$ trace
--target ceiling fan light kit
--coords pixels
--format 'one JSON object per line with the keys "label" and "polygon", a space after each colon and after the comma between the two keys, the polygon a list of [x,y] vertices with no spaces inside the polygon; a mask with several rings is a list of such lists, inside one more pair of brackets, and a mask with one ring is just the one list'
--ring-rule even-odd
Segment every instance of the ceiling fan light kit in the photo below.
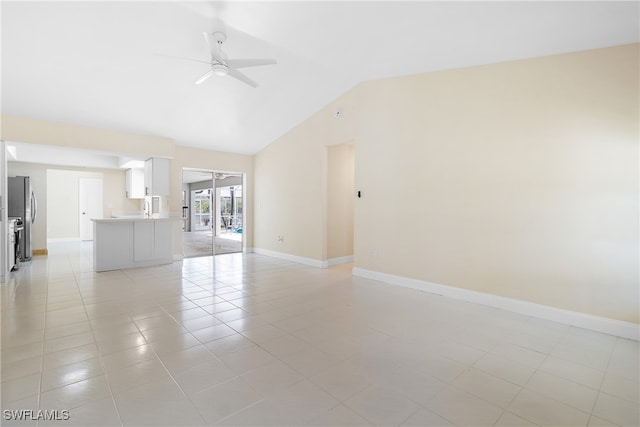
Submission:
{"label": "ceiling fan light kit", "polygon": [[229,68],[228,66],[222,63],[212,63],[211,68],[211,70],[215,76],[224,76],[228,74]]}
{"label": "ceiling fan light kit", "polygon": [[237,70],[239,68],[268,65],[276,64],[278,62],[274,59],[228,59],[227,54],[222,50],[222,46],[227,38],[225,32],[217,31],[212,33],[204,32],[204,37],[210,52],[211,57],[210,64],[210,69],[197,80],[194,84],[200,84],[213,75],[218,76],[224,76],[228,75],[237,79],[255,88],[259,85],[244,74]]}

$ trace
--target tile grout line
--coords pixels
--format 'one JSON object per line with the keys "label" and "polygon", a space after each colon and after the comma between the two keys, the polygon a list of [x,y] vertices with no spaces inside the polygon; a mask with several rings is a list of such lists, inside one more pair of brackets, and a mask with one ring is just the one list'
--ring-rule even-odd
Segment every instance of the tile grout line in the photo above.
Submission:
{"label": "tile grout line", "polygon": [[[46,264],[46,281],[47,285],[46,288],[45,311],[44,323],[42,339],[42,353],[40,373],[39,387],[38,398],[38,409],[42,411],[41,405],[42,401],[43,389],[42,391],[44,372],[45,346],[46,346],[46,331],[47,323],[49,316],[48,303],[49,305],[49,296],[51,284],[50,277],[49,263],[49,259],[47,255]],[[66,254],[65,258],[71,266],[70,260],[70,256]],[[40,426],[40,420],[37,421],[36,425]],[[72,274],[74,278],[75,283],[75,275]],[[32,257],[32,263],[34,262]]]}
{"label": "tile grout line", "polygon": [[[516,384],[520,389],[514,395],[511,400],[507,405],[507,408],[511,406],[516,399],[521,395],[522,391],[526,389],[532,382],[533,377],[538,373],[542,373],[549,375],[549,379],[555,378],[567,382],[568,390],[572,390],[569,383],[597,391],[596,397],[592,404],[590,414],[589,412],[588,422],[591,422],[592,418],[596,419],[596,416],[592,414],[601,395],[608,395],[602,390],[608,370],[613,366],[619,367],[618,365],[613,363],[619,361],[625,363],[619,366],[625,368],[628,365],[627,356],[629,356],[627,347],[620,344],[621,340],[620,339],[616,340],[612,350],[609,355],[605,369],[599,381],[599,385],[595,389],[590,386],[582,384],[571,379],[565,378],[554,373],[543,370],[541,368],[546,362],[557,356],[552,356],[552,352],[564,345],[569,345],[573,342],[573,338],[585,338],[584,344],[592,343],[594,345],[598,345],[604,343],[605,341],[593,339],[589,337],[581,335],[570,335],[568,330],[557,330],[562,333],[561,338],[554,339],[553,346],[549,351],[545,351],[533,350],[530,348],[517,343],[506,340],[502,340],[502,342],[508,343],[528,350],[535,351],[544,355],[541,362],[535,366],[532,364],[539,358],[532,358],[532,363],[521,363],[519,360],[528,361],[530,356],[526,353],[522,353],[522,357],[520,360],[516,357],[519,353],[515,352],[513,353],[514,357],[505,357],[507,359],[515,363],[533,367],[530,374],[524,383],[524,385],[522,385],[508,381],[491,373],[490,370],[486,372],[481,370],[484,374],[491,376],[492,378],[499,379],[508,383]],[[45,353],[44,349],[47,342],[47,325],[53,324],[57,323],[57,317],[50,313],[48,309],[50,304],[56,304],[51,302],[63,290],[62,284],[58,286],[57,282],[51,283],[50,280],[49,273],[47,273],[47,280],[45,300],[45,306],[43,320],[44,326],[42,338],[43,342],[42,347],[40,375],[40,379],[38,385],[38,406],[39,408],[42,391],[44,374],[44,369]],[[450,348],[446,346],[447,352],[438,353],[438,355],[444,359],[460,363],[460,366],[466,368],[459,373],[451,372],[455,374],[450,380],[443,381],[449,385],[462,375],[470,370],[474,366],[475,362],[473,362],[474,358],[474,353],[464,353],[464,349],[460,349],[463,353],[454,352],[455,348]],[[191,292],[195,292],[199,288],[208,293],[211,293],[211,287],[215,288],[215,283],[218,282],[221,284],[223,283],[215,280],[215,272],[213,273],[213,277],[210,277],[212,273],[211,266],[199,269],[203,276],[202,279],[197,279],[201,284],[194,283],[194,287],[188,286],[187,295]],[[246,278],[249,277],[243,267],[242,279],[233,278],[237,276],[225,276],[225,281],[230,284],[229,286],[233,288],[238,292],[244,293],[246,297],[240,297],[242,298],[251,300],[253,295],[253,288],[250,288],[252,292],[248,292],[247,281],[252,281]],[[468,346],[471,349],[476,349],[484,354],[492,354],[495,356],[503,357],[500,353],[495,354],[481,349],[487,347],[483,344],[490,344],[489,340],[486,342],[483,340],[479,341],[470,337],[470,344],[468,344],[463,340],[461,336],[455,335],[454,338],[457,337],[461,339],[457,340],[454,339],[450,342]],[[539,340],[535,337],[542,337],[546,328],[536,328],[541,325],[530,325],[532,326],[525,331],[521,331],[524,333],[530,334],[532,340],[524,340],[532,345],[536,344],[536,346],[542,348],[538,344],[546,344]],[[188,396],[182,387],[178,384],[176,378],[179,376],[174,377],[169,370],[153,347],[144,336],[145,342],[151,348],[154,355],[161,363],[164,369],[178,386],[181,391],[181,394],[187,397],[188,401],[193,404],[193,400]],[[311,281],[308,288],[310,292],[305,291],[306,287],[300,291],[295,293],[296,299],[291,301],[293,303],[307,297],[312,297],[317,294],[312,291],[315,285],[315,281]],[[215,360],[220,360],[220,358],[215,354],[211,348],[207,347],[207,344],[215,340],[204,342],[200,339],[196,338],[193,334],[194,331],[187,330],[188,333],[196,339],[193,341],[199,343],[199,345],[204,345],[207,352],[212,355]],[[82,293],[80,293],[81,300],[83,305],[83,312],[88,320],[88,310],[93,310],[92,312],[95,316],[96,310],[100,311],[104,307],[95,307],[92,309],[91,305],[87,303]],[[582,371],[577,370],[578,367],[588,367],[580,363],[576,363],[569,360],[572,353],[563,351],[562,352],[562,357],[558,358],[564,362],[570,363],[576,367],[577,372],[581,373]],[[173,321],[183,328],[182,323],[178,319],[179,312],[169,313],[164,307],[160,307],[161,312],[163,315],[167,315],[171,317]],[[110,396],[119,420],[122,426],[123,422],[120,415],[118,407],[115,401],[115,395],[108,381],[106,382],[109,389]],[[299,372],[304,377],[295,383],[295,385],[305,380],[309,381],[319,389],[332,396],[332,394],[309,379],[314,375],[312,374],[307,374]],[[269,296],[269,289],[274,292],[270,295],[280,295],[280,287],[270,285],[260,289],[264,289],[264,295]],[[364,331],[362,344],[366,347],[362,347],[363,352],[366,348],[368,349],[367,343],[376,342],[375,336],[369,337],[368,333]],[[274,354],[270,353],[267,349],[257,342],[245,337],[249,341],[253,343],[258,347],[266,351],[270,354],[277,360],[283,363],[287,366],[289,366],[284,360]],[[227,380],[212,385],[204,390],[207,390],[216,386],[243,377],[234,373],[234,376]],[[246,310],[239,306],[235,306],[247,314],[248,317],[264,315],[265,313],[260,310],[257,315],[252,311]],[[232,415],[236,414],[263,401],[269,394],[265,394],[261,399],[233,413]],[[582,412],[583,411],[571,405],[563,402],[554,398],[548,398],[552,401],[558,404],[562,404],[563,406],[577,410]],[[97,343],[96,338],[96,334],[99,330],[98,328],[94,328],[92,322],[89,323],[91,334],[93,338],[93,342]],[[166,285],[163,285],[162,289],[163,295],[168,292],[172,287],[171,282],[175,287],[176,283],[168,281]],[[79,273],[76,272],[76,263],[74,263],[74,275],[76,288],[79,289],[79,278],[78,274],[82,275],[82,271]],[[98,353],[101,366],[103,368],[104,374],[108,375],[105,370],[105,361],[101,352]],[[193,303],[202,310],[202,308],[189,297],[182,293],[180,295],[184,301],[189,301]],[[310,346],[317,349],[323,353],[325,352],[318,347],[315,346],[319,343],[317,340],[305,341],[307,343],[311,343]],[[280,329],[275,325],[274,320],[265,320],[265,318],[259,319],[266,325],[270,325]],[[512,414],[508,409],[502,408],[502,413],[496,422],[499,423],[500,419],[508,413]],[[320,310],[329,314],[334,314],[326,305],[318,308]],[[273,310],[278,311],[289,307],[289,305],[281,304],[280,307],[274,307]],[[585,359],[581,357],[577,357],[576,360],[585,361],[591,364],[594,362],[591,358]],[[268,332],[267,335],[261,334],[257,336],[258,340],[266,344],[267,341],[261,340],[265,336],[269,336]],[[135,303],[134,305],[128,306],[126,313],[132,313],[132,309],[136,307]],[[580,351],[582,347],[580,347],[580,342],[576,342],[574,350]],[[134,321],[135,329],[139,333],[143,334],[139,326]],[[287,330],[283,330],[286,334],[298,338],[298,336]],[[576,389],[577,395],[572,394],[571,397],[581,397],[580,390]],[[347,399],[336,399],[339,403],[331,407],[334,408]],[[207,317],[217,319],[214,313],[208,313]],[[613,357],[617,354],[619,356],[624,356],[624,359],[619,360]],[[326,370],[327,370],[336,365],[337,362],[332,362]],[[152,276],[144,276],[144,280],[152,280]],[[490,339],[495,336],[492,334],[487,334],[486,338]],[[95,299],[97,298],[92,298],[94,304],[98,304],[101,303]],[[618,354],[614,350],[619,347],[622,353]],[[229,301],[233,306],[237,305],[232,301],[240,301],[237,299]],[[259,268],[258,271],[270,271],[269,269]],[[599,357],[595,362],[598,362],[599,367],[602,361]],[[489,404],[500,407],[503,406],[494,404],[490,401],[487,401]],[[336,353],[333,346],[330,349],[332,354]],[[128,276],[127,279],[133,280],[136,276]],[[221,321],[220,325],[225,325],[231,327],[225,322]],[[231,328],[241,335],[245,336],[235,328]],[[245,285],[238,285],[239,281],[244,281]],[[586,380],[590,378],[590,372],[585,372],[589,376],[583,380]],[[547,396],[543,393],[533,392],[545,397]],[[155,381],[158,379],[153,375],[151,381]],[[464,389],[460,389],[471,395],[474,393],[468,392]],[[240,324],[236,324],[236,327],[243,329]],[[487,323],[486,327],[491,327],[492,323]],[[149,287],[144,287],[145,292],[149,290]],[[127,315],[128,319],[132,321],[134,319]],[[279,298],[274,299],[270,299],[267,301],[275,301]],[[471,315],[471,320],[476,319],[476,317]],[[502,329],[494,331],[495,333],[499,333]],[[309,334],[308,337],[314,337],[314,334]],[[390,337],[397,337],[397,335],[391,334]],[[283,317],[285,319],[292,316],[291,315]],[[310,372],[310,369],[305,369],[305,372]],[[581,380],[583,376],[575,377]],[[207,283],[210,279],[214,283]],[[251,301],[247,301],[247,304],[251,305]],[[200,411],[196,409],[196,413],[200,414]],[[256,295],[263,295],[263,293],[261,292]],[[178,289],[181,283],[177,283]],[[318,324],[314,320],[313,325]],[[340,354],[344,354],[344,351],[340,351]],[[393,360],[399,360],[395,356]],[[214,380],[205,382],[208,384]],[[424,408],[424,406],[419,404],[418,406]],[[203,278],[207,276],[207,281]],[[368,309],[371,304],[368,304],[367,307]],[[340,313],[339,309],[335,313]],[[411,347],[407,349],[411,352]],[[312,316],[316,321],[318,319]],[[202,353],[203,357],[205,354],[203,351]],[[216,423],[220,422],[222,420],[218,420]],[[271,283],[271,279],[267,281]],[[177,292],[181,292],[179,288]],[[183,312],[187,309],[179,311]],[[401,325],[404,323],[400,323],[397,325]],[[375,328],[371,328],[372,330],[376,330]],[[367,337],[367,341],[363,339]],[[548,342],[547,344],[551,344],[552,342]],[[461,362],[457,362],[457,360],[461,360]],[[507,368],[511,369],[514,367],[509,367]],[[484,400],[480,396],[480,400]],[[158,403],[162,403],[161,399]],[[272,310],[267,310],[267,313]],[[554,338],[557,335],[553,334]],[[378,348],[375,346],[374,350]],[[470,359],[472,362],[468,363]],[[519,378],[517,376],[512,378]],[[596,381],[589,381],[594,383]],[[189,277],[195,277],[194,275]],[[376,324],[379,326],[382,324]],[[550,328],[549,331],[553,331]],[[271,339],[267,340],[271,342]],[[521,339],[520,342],[524,342]],[[324,345],[322,348],[326,348]],[[189,384],[185,384],[187,387]],[[551,406],[555,408],[555,405]],[[518,417],[522,417],[519,414]],[[253,388],[249,385],[251,389]],[[416,411],[411,412],[415,413]],[[228,417],[223,418],[227,419]],[[220,339],[225,337],[221,337]],[[200,415],[203,419],[202,415]]]}
{"label": "tile grout line", "polygon": [[607,361],[607,365],[605,369],[601,380],[598,389],[596,397],[593,402],[589,418],[589,424],[594,415],[593,413],[599,400],[602,393],[602,387],[604,383],[610,364],[611,366],[611,361],[613,357],[613,354],[619,342],[620,338],[617,338],[612,348]]}
{"label": "tile grout line", "polygon": [[[40,372],[40,377],[39,381],[38,390],[37,404],[38,410],[42,410],[41,405],[43,391],[42,389],[43,385],[44,369],[45,352],[46,340],[46,332],[47,322],[49,314],[48,309],[49,289],[50,285],[49,270],[49,266],[47,261],[47,285],[46,289],[45,310],[42,338],[42,350]],[[36,420],[36,425],[40,425],[40,422]]]}
{"label": "tile grout line", "polygon": [[78,276],[74,269],[74,280],[79,293],[82,304],[83,310],[87,318],[93,339],[93,342],[96,347],[98,351],[98,356],[105,380],[105,382],[108,388],[110,397],[118,418],[121,427],[124,425],[121,416],[119,409],[116,403],[114,394],[110,384],[108,380],[108,376],[105,363],[104,363],[102,351],[101,351],[96,338],[93,325],[86,309],[85,301],[79,286],[78,281]]}

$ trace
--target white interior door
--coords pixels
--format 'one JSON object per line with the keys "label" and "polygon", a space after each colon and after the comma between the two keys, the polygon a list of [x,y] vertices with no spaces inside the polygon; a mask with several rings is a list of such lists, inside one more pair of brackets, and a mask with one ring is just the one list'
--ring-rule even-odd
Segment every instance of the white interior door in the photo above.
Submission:
{"label": "white interior door", "polygon": [[93,218],[99,219],[103,218],[103,180],[96,178],[79,178],[79,216],[80,240],[93,240],[93,224],[91,220]]}

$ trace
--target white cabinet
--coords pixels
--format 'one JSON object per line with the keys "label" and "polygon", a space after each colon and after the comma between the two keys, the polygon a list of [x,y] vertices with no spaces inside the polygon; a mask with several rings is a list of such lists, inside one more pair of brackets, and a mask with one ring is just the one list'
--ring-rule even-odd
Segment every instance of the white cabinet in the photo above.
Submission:
{"label": "white cabinet", "polygon": [[155,225],[155,221],[146,220],[148,221],[140,221],[134,222],[134,262],[147,261],[154,258],[154,252],[155,238],[154,233]]}
{"label": "white cabinet", "polygon": [[170,221],[154,221],[154,259],[173,259],[173,234],[174,222]]}
{"label": "white cabinet", "polygon": [[169,221],[162,221],[148,220],[146,221],[136,221],[134,224],[134,262],[142,262],[157,259],[171,259],[173,251],[173,230],[172,232],[173,222]]}
{"label": "white cabinet", "polygon": [[94,237],[93,241],[94,249],[94,267],[95,271],[105,271],[131,267],[134,255],[133,252],[133,241],[134,223],[131,221],[99,221],[94,220]]}
{"label": "white cabinet", "polygon": [[157,265],[173,262],[173,234],[176,220],[168,219],[110,219],[94,220],[94,271],[104,271],[127,268]]}
{"label": "white cabinet", "polygon": [[130,199],[143,199],[145,195],[144,193],[145,189],[145,178],[143,169],[127,169],[125,177],[125,185],[126,197]]}
{"label": "white cabinet", "polygon": [[169,196],[170,188],[169,182],[170,170],[170,160],[161,158],[150,158],[145,161],[144,174],[145,196]]}

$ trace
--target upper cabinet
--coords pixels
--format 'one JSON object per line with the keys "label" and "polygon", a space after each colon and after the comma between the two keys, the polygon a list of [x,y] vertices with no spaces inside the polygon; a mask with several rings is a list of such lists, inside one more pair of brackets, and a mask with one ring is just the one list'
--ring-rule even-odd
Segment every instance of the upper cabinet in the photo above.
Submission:
{"label": "upper cabinet", "polygon": [[126,169],[126,187],[125,189],[126,193],[126,197],[130,199],[140,199],[144,198],[145,194],[145,182],[144,171],[141,169]]}
{"label": "upper cabinet", "polygon": [[149,196],[169,196],[170,190],[169,180],[170,172],[170,160],[162,158],[151,158],[145,161],[144,174],[144,182],[145,188],[144,195]]}

